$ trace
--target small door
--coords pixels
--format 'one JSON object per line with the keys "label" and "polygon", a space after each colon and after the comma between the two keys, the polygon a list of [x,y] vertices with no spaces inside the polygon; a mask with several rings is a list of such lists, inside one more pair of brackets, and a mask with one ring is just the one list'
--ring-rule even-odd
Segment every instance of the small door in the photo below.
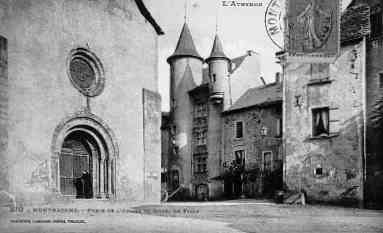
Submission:
{"label": "small door", "polygon": [[205,184],[201,184],[197,186],[197,199],[201,201],[209,200],[208,199],[208,186]]}

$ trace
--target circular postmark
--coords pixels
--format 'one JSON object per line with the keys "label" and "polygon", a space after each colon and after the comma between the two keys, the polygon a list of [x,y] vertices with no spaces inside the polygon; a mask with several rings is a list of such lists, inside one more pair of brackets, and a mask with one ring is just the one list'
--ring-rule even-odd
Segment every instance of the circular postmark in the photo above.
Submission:
{"label": "circular postmark", "polygon": [[283,49],[284,35],[283,19],[284,15],[284,0],[271,0],[267,6],[265,14],[265,18],[264,21],[267,34],[272,41],[278,48]]}

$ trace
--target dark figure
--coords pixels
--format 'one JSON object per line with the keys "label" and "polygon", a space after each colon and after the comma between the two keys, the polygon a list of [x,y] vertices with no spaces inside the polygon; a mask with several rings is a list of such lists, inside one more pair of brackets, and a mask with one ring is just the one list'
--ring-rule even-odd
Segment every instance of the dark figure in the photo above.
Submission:
{"label": "dark figure", "polygon": [[75,178],[75,182],[76,194],[76,198],[84,198],[84,183],[83,176],[82,176],[78,178]]}
{"label": "dark figure", "polygon": [[75,179],[76,194],[76,198],[92,198],[92,185],[91,176],[89,172],[87,171],[83,171],[81,177]]}
{"label": "dark figure", "polygon": [[82,176],[83,184],[84,190],[83,188],[84,194],[84,198],[92,198],[92,182],[90,173],[87,171],[85,171]]}

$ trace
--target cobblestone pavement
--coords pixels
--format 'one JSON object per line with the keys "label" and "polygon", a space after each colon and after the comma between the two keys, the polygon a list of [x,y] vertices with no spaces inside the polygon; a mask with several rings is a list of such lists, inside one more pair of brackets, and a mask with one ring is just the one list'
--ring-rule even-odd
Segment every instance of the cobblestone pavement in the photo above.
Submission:
{"label": "cobblestone pavement", "polygon": [[[309,232],[332,233],[344,232],[351,233],[383,233],[383,211],[363,210],[359,209],[324,206],[300,206],[278,205],[264,201],[243,200],[239,201],[211,202],[166,203],[158,205],[129,205],[92,202],[63,205],[36,208],[30,207],[25,209],[20,213],[10,213],[4,210],[0,211],[0,233],[71,233],[78,232],[105,233],[109,232],[144,233],[180,232],[217,233],[238,233],[242,232],[255,233],[271,233],[278,232],[305,233]],[[69,208],[75,208],[79,212],[69,212]],[[114,213],[107,212],[112,209]],[[57,212],[57,208],[62,211]]]}

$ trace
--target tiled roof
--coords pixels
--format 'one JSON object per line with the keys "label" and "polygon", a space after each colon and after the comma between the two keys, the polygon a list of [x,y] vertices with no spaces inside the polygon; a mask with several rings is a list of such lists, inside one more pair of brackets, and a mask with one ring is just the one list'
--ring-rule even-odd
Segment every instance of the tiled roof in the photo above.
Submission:
{"label": "tiled roof", "polygon": [[244,109],[255,106],[261,106],[270,104],[282,101],[282,83],[274,83],[263,86],[249,89],[245,94],[244,94],[227,110],[224,112],[230,112],[239,110]]}
{"label": "tiled roof", "polygon": [[197,51],[187,23],[186,22],[183,26],[176,48],[174,52],[167,60],[169,63],[171,59],[179,57],[184,57],[186,56],[198,58],[198,59],[203,60],[203,59],[199,54]]}
{"label": "tiled roof", "polygon": [[342,16],[341,21],[341,42],[343,43],[351,41],[360,39],[367,35],[369,35],[370,31],[370,7],[366,4],[357,4],[353,2],[345,11]]}
{"label": "tiled roof", "polygon": [[223,47],[218,35],[216,35],[214,41],[212,50],[210,56],[205,60],[207,61],[213,58],[223,58],[229,60],[230,60],[225,54],[223,50]]}

